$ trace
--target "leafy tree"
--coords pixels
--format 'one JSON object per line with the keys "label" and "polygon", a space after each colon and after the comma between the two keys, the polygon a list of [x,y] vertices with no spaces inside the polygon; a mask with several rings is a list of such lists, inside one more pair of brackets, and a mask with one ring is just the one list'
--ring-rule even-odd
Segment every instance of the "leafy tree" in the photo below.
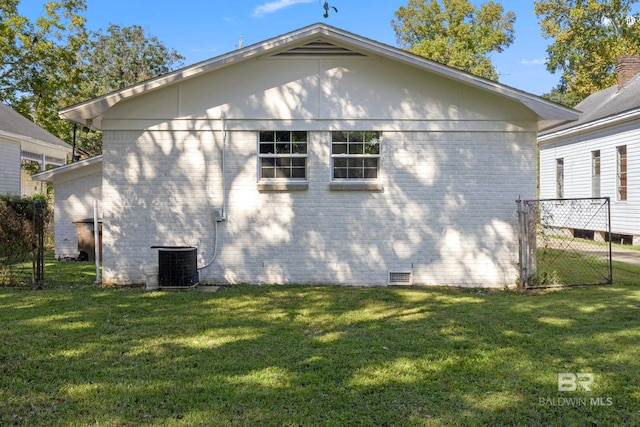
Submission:
{"label": "leafy tree", "polygon": [[127,87],[148,79],[167,73],[181,65],[184,58],[174,50],[166,47],[154,36],[146,34],[143,28],[137,25],[123,28],[112,23],[105,32],[99,31],[90,33],[89,41],[81,52],[82,69],[86,78],[81,86],[81,92],[84,97],[90,98],[102,95],[109,92]]}
{"label": "leafy tree", "polygon": [[[180,65],[183,58],[174,50],[166,48],[157,38],[146,34],[139,25],[123,28],[112,24],[106,31],[88,32],[85,27],[86,0],[64,0],[50,1],[44,4],[44,14],[33,22],[18,13],[19,0],[0,0],[0,100],[67,142],[71,142],[73,138],[73,125],[58,118],[58,112],[60,108],[128,86],[170,71]],[[91,155],[99,154],[101,150],[101,134],[76,132],[78,146]]]}
{"label": "leafy tree", "polygon": [[0,101],[9,105],[39,125],[57,135],[65,134],[69,126],[58,119],[57,112],[60,106],[59,101],[63,98],[73,94],[81,77],[77,68],[77,52],[86,41],[85,18],[80,14],[86,9],[85,0],[66,0],[52,1],[45,4],[45,13],[34,22],[30,22],[27,18],[18,14],[18,0],[0,0]]}
{"label": "leafy tree", "polygon": [[[544,37],[553,41],[547,48],[547,69],[551,72],[562,72],[561,82],[559,88],[565,90],[561,101],[568,105],[574,105],[592,93],[615,84],[615,62],[619,55],[640,53],[640,22],[638,15],[632,16],[632,6],[639,0],[539,0],[534,2],[536,14]],[[554,90],[556,95],[563,93]],[[549,96],[555,96],[553,91]]]}
{"label": "leafy tree", "polygon": [[505,12],[501,4],[490,1],[481,5],[477,9],[469,0],[409,0],[407,7],[401,6],[395,13],[396,20],[392,21],[399,45],[408,51],[456,68],[493,80],[498,80],[498,74],[489,57],[492,52],[501,52],[513,42],[515,16],[513,12]]}
{"label": "leafy tree", "polygon": [[[113,91],[118,90],[169,72],[182,65],[183,57],[174,50],[168,48],[154,36],[148,35],[141,26],[135,25],[123,28],[112,23],[106,31],[100,30],[89,34],[88,41],[80,52],[78,68],[84,77],[78,86],[77,91],[82,100],[97,97]],[[76,134],[76,146],[90,155],[96,155],[102,153],[102,137],[100,132],[87,132],[80,128]]]}

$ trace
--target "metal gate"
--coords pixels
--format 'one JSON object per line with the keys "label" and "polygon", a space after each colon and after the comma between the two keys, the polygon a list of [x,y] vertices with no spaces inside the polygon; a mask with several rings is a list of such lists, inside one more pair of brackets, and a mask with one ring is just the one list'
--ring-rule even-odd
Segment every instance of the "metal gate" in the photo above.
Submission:
{"label": "metal gate", "polygon": [[578,199],[518,200],[519,236],[519,264],[520,272],[519,287],[523,289],[573,285],[608,284],[612,283],[611,231],[610,220],[610,198],[589,198]]}

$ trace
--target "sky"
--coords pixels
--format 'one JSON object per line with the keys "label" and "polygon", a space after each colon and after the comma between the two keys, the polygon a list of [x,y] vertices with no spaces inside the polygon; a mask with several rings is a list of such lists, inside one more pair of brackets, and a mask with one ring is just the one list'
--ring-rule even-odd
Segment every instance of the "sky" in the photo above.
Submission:
{"label": "sky", "polygon": [[[245,47],[317,22],[322,22],[397,48],[396,37],[391,24],[398,8],[407,4],[407,0],[331,0],[331,4],[338,8],[338,13],[331,12],[328,19],[323,18],[324,11],[320,0],[86,0],[87,8],[85,14],[88,28],[92,30],[105,29],[112,23],[122,26],[141,25],[149,35],[157,37],[165,46],[172,48],[185,57],[183,65],[187,66],[235,50],[241,42]],[[559,75],[551,75],[545,68],[546,49],[550,41],[542,38],[534,10],[533,0],[502,0],[505,9],[514,12],[516,16],[514,43],[502,53],[492,54],[491,58],[499,73],[499,81],[504,84],[537,95],[549,92],[559,81]],[[21,0],[19,12],[32,19],[44,14],[43,5],[46,0]],[[478,5],[488,0],[471,0]]]}

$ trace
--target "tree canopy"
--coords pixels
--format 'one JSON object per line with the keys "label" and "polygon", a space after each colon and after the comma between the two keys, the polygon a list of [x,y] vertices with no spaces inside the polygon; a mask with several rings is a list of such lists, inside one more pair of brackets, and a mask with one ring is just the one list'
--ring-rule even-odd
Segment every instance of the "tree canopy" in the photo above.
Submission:
{"label": "tree canopy", "polygon": [[[105,30],[87,31],[83,14],[86,10],[86,0],[58,0],[45,3],[43,15],[32,21],[18,13],[18,0],[0,0],[0,100],[10,106],[53,134],[68,142],[73,138],[72,125],[58,118],[58,110],[63,107],[119,89],[168,72],[180,66],[184,58],[174,50],[168,48],[154,36],[149,35],[139,26],[122,27],[112,24]],[[101,150],[101,136],[81,132],[78,136],[78,145],[91,155],[99,154]]]}
{"label": "tree canopy", "polygon": [[632,6],[639,0],[539,0],[534,2],[536,16],[538,17],[543,37],[553,40],[547,49],[547,68],[551,73],[561,72],[561,83],[547,96],[568,105],[574,105],[587,96],[599,90],[614,85],[616,80],[615,65],[617,57],[624,54],[640,54],[640,17],[632,12]]}
{"label": "tree canopy", "polygon": [[414,53],[444,64],[493,80],[498,80],[498,73],[489,56],[492,52],[501,52],[514,41],[514,23],[516,18],[514,12],[505,12],[502,4],[491,1],[481,4],[477,9],[469,0],[409,0],[407,6],[401,6],[395,13],[396,20],[391,21],[396,34],[398,43],[402,48]]}

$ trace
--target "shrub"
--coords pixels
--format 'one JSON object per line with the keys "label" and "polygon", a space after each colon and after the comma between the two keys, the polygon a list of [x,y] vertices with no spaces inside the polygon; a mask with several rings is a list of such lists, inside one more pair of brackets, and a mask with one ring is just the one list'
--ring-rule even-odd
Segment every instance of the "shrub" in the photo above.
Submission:
{"label": "shrub", "polygon": [[16,265],[24,262],[34,250],[36,244],[33,227],[34,214],[41,215],[45,220],[48,212],[45,196],[37,196],[25,198],[14,196],[0,196],[0,285],[5,286],[22,282],[16,275],[16,270],[23,270]]}

